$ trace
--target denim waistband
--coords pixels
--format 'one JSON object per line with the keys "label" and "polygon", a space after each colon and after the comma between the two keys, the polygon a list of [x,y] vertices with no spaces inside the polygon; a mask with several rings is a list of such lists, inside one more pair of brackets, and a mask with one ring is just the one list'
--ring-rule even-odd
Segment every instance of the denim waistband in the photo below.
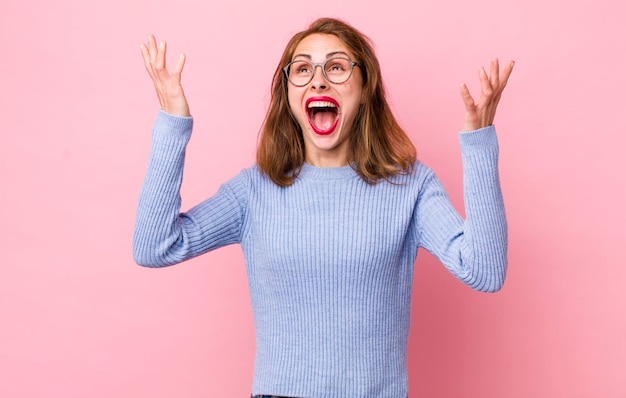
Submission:
{"label": "denim waistband", "polygon": [[277,396],[273,395],[253,395],[255,396],[251,396],[251,398],[297,398],[295,397]]}
{"label": "denim waistband", "polygon": [[255,396],[251,396],[251,398],[297,398],[295,397],[277,396],[273,395],[253,395]]}

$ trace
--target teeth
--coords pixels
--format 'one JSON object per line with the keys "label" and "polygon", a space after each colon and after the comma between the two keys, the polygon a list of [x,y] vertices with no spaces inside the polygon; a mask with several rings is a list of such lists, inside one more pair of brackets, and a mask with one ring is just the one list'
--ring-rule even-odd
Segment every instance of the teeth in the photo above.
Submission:
{"label": "teeth", "polygon": [[313,101],[308,104],[309,109],[310,108],[319,107],[331,107],[335,108],[337,106],[333,103],[328,101]]}

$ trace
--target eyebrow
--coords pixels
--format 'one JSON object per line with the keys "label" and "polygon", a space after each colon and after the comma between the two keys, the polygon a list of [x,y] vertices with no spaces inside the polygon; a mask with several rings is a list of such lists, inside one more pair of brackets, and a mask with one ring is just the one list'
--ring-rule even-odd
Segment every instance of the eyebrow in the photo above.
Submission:
{"label": "eyebrow", "polygon": [[[327,54],[326,55],[326,59],[330,58],[337,55],[344,55],[349,58],[349,55],[344,51],[335,51]],[[310,60],[312,59],[312,56],[308,54],[297,54],[292,57],[292,60],[297,58],[300,57],[304,57]]]}

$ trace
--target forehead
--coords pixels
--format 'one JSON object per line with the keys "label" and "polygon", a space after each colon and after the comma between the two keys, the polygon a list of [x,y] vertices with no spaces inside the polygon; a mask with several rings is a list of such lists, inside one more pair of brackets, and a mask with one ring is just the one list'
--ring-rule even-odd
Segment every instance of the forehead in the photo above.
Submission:
{"label": "forehead", "polygon": [[308,56],[315,60],[321,60],[326,59],[329,55],[333,55],[338,52],[340,53],[344,53],[351,58],[353,57],[352,53],[341,39],[334,35],[328,34],[315,33],[308,36],[301,40],[294,52],[293,58],[300,56]]}

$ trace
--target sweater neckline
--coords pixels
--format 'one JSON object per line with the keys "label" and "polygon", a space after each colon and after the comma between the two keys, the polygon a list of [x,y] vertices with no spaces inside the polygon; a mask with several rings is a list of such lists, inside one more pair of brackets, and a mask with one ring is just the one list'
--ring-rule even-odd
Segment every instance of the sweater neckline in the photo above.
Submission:
{"label": "sweater neckline", "polygon": [[351,164],[345,166],[337,167],[318,167],[304,162],[300,171],[299,178],[328,179],[345,179],[350,178],[355,176],[356,173]]}

